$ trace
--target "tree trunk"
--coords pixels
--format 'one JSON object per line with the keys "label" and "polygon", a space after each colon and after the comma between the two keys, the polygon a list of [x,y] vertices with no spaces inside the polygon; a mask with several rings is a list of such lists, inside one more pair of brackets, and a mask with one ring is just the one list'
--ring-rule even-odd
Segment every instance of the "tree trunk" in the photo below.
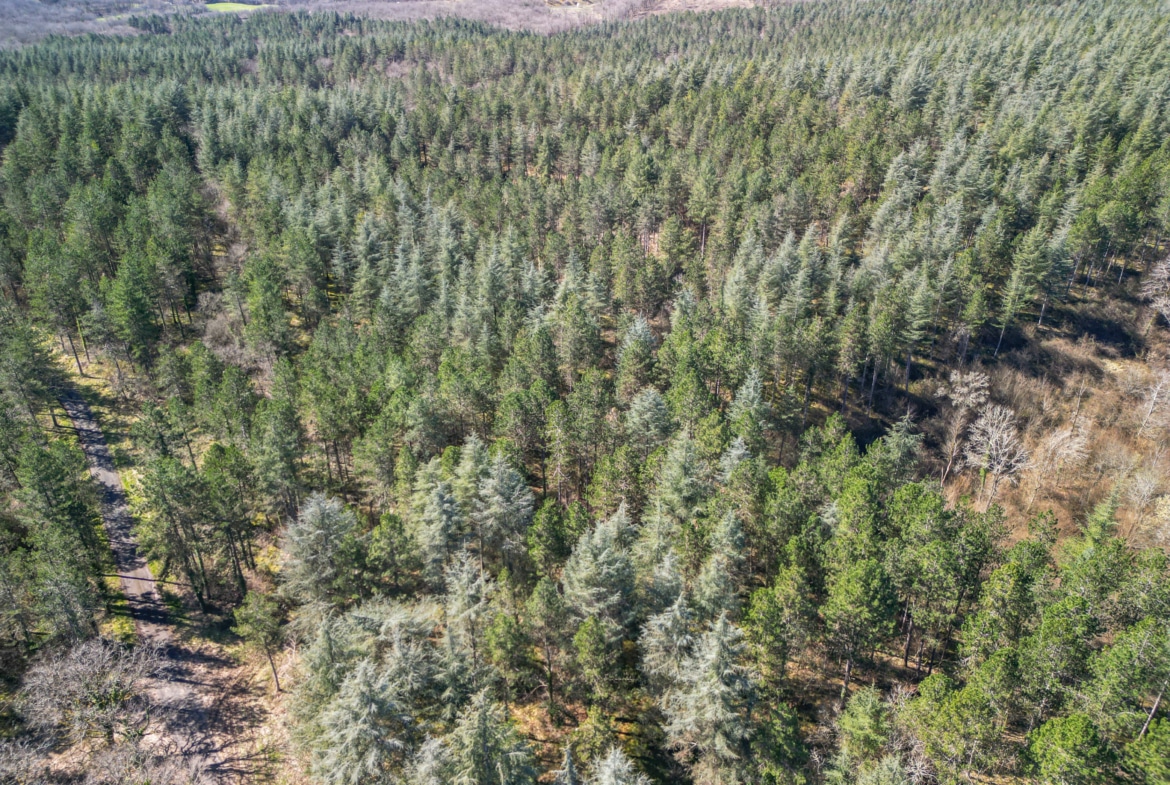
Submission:
{"label": "tree trunk", "polygon": [[990,491],[986,505],[984,509],[985,511],[990,508],[997,494],[998,486],[1001,479],[1000,475],[993,472],[992,475],[992,482]]}
{"label": "tree trunk", "polygon": [[850,683],[853,664],[853,658],[849,657],[846,661],[844,675],[843,684],[841,692],[841,707],[844,708],[848,693],[848,688]]}
{"label": "tree trunk", "polygon": [[247,588],[245,579],[240,564],[240,558],[235,540],[229,529],[227,538],[229,546],[229,550],[236,579],[242,596],[247,594]]}
{"label": "tree trunk", "polygon": [[247,318],[238,295],[233,294],[233,298],[237,307],[237,310],[245,327],[249,326],[248,325]]}
{"label": "tree trunk", "polygon": [[87,342],[82,331],[79,319],[75,318],[75,323],[76,323],[79,336],[83,349],[83,351],[87,357],[87,364],[91,362],[91,359],[89,354]]}
{"label": "tree trunk", "polygon": [[1137,738],[1139,739],[1143,738],[1159,708],[1161,700],[1163,696],[1167,686],[1170,682],[1165,681],[1149,713]]}
{"label": "tree trunk", "polygon": [[948,460],[940,478],[940,485],[945,485],[945,482],[948,477],[953,466],[954,459],[956,456],[957,451],[948,453]]}
{"label": "tree trunk", "polygon": [[876,359],[875,360],[873,374],[868,399],[868,410],[872,412],[874,395],[879,368]]}
{"label": "tree trunk", "polygon": [[1087,385],[1087,381],[1083,380],[1077,397],[1077,401],[1072,422],[1072,427],[1075,427],[1079,418],[1079,414],[1082,402],[1083,394]]}
{"label": "tree trunk", "polygon": [[1162,376],[1159,380],[1152,393],[1151,400],[1140,427],[1137,432],[1138,438],[1142,435],[1152,415],[1156,408],[1159,397],[1166,382],[1166,377]]}
{"label": "tree trunk", "polygon": [[1066,291],[1063,297],[1067,298],[1071,292],[1071,289],[1075,282],[1075,279],[1079,271],[1080,263],[1079,255],[1075,260],[1074,268],[1070,276],[1066,287]]}
{"label": "tree trunk", "polygon": [[811,396],[811,389],[813,382],[813,374],[811,370],[806,375],[806,380],[802,410],[801,429],[803,433],[807,421],[807,417]]}
{"label": "tree trunk", "polygon": [[192,468],[197,470],[197,465],[190,440],[188,434],[187,429],[183,427],[182,431],[187,452],[191,461]]}
{"label": "tree trunk", "polygon": [[66,335],[70,348],[71,353],[75,360],[79,375],[83,377],[86,376],[82,368],[76,348],[71,335],[66,331]]}
{"label": "tree trunk", "polygon": [[555,673],[553,664],[552,649],[547,638],[542,636],[542,640],[540,644],[540,649],[544,659],[546,678],[546,710],[550,719],[553,715],[555,690],[554,678],[555,680]]}
{"label": "tree trunk", "polygon": [[271,652],[267,646],[265,648],[265,653],[269,663],[274,679],[275,688],[277,693],[283,692],[279,680],[278,674]]}

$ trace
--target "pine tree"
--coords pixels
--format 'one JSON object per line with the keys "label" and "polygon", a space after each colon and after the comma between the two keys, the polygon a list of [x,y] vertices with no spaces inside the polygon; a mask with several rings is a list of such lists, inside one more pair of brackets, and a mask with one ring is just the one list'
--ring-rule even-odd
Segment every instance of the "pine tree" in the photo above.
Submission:
{"label": "pine tree", "polygon": [[869,653],[877,643],[892,631],[895,600],[888,586],[888,580],[879,563],[867,558],[845,566],[840,573],[832,578],[829,585],[829,595],[821,611],[824,618],[827,642],[834,653],[844,665],[844,677],[841,695],[843,699],[847,693],[855,662]]}
{"label": "pine tree", "polygon": [[1027,757],[1038,782],[1048,785],[1082,785],[1112,780],[1116,775],[1115,755],[1089,719],[1083,715],[1074,714],[1068,717],[1054,718],[1030,734],[1028,740]]}
{"label": "pine tree", "polygon": [[525,552],[524,537],[532,520],[534,499],[524,480],[501,454],[492,461],[488,476],[481,482],[475,498],[475,508],[471,519],[476,527],[481,570],[486,560],[493,564],[506,563],[515,571],[518,557]]}
{"label": "pine tree", "polygon": [[444,604],[448,627],[447,631],[451,640],[458,649],[470,653],[472,670],[478,670],[483,652],[483,636],[490,617],[491,601],[496,587],[468,553],[463,552],[446,568]]}
{"label": "pine tree", "polygon": [[577,770],[573,759],[571,747],[566,744],[563,755],[562,767],[554,772],[553,785],[585,785],[585,780]]}
{"label": "pine tree", "polygon": [[676,435],[669,447],[660,469],[658,482],[651,502],[657,512],[667,518],[679,535],[677,547],[686,569],[696,570],[702,558],[704,541],[702,528],[704,523],[704,508],[708,492],[705,470],[697,453],[695,440],[685,431]]}
{"label": "pine tree", "polygon": [[556,699],[556,672],[564,642],[567,614],[567,609],[555,583],[545,576],[537,583],[525,605],[531,631],[531,635],[539,649],[544,668],[545,685],[550,715]]}
{"label": "pine tree", "polygon": [[460,714],[455,727],[446,741],[450,751],[450,782],[459,785],[531,785],[536,779],[533,757],[528,744],[515,729],[502,708],[493,702],[484,690],[472,697],[471,702]]}
{"label": "pine tree", "polygon": [[735,614],[739,606],[739,594],[745,557],[745,543],[741,524],[735,512],[728,512],[720,520],[710,538],[709,546],[711,551],[700,572],[695,584],[695,602],[703,618],[714,619],[723,614]]}
{"label": "pine tree", "polygon": [[655,694],[660,694],[677,686],[683,680],[683,669],[689,662],[695,640],[694,630],[694,616],[685,599],[681,593],[672,605],[661,613],[650,617],[643,628],[639,643],[642,654],[641,668]]}
{"label": "pine tree", "polygon": [[747,636],[753,647],[766,684],[775,686],[784,677],[789,660],[803,649],[812,636],[815,616],[815,607],[809,597],[809,589],[804,571],[797,565],[790,565],[781,569],[771,586],[759,589],[752,593],[744,623]]}
{"label": "pine tree", "polygon": [[463,510],[465,516],[469,516],[473,513],[477,500],[477,494],[485,481],[490,475],[492,464],[486,447],[478,435],[472,434],[468,436],[458,453],[459,461],[452,484],[452,488]]}
{"label": "pine tree", "polygon": [[650,785],[649,778],[637,771],[633,763],[620,748],[615,746],[610,748],[609,752],[603,757],[594,760],[594,776],[589,780],[590,785]]}
{"label": "pine tree", "polygon": [[416,544],[409,535],[400,516],[390,512],[383,512],[378,524],[370,533],[370,541],[368,553],[369,567],[388,580],[392,590],[400,589],[408,575],[419,563]]}
{"label": "pine tree", "polygon": [[152,301],[153,295],[150,285],[151,272],[147,261],[136,255],[129,255],[120,262],[116,278],[103,278],[102,291],[112,325],[118,338],[131,356],[141,364],[149,362],[161,330],[156,320]]}
{"label": "pine tree", "polygon": [[337,499],[315,494],[305,501],[297,518],[289,524],[283,544],[284,562],[280,577],[291,596],[334,605],[344,604],[354,596],[358,589],[358,568],[361,547],[357,517]]}
{"label": "pine tree", "polygon": [[357,665],[341,684],[337,694],[324,710],[320,720],[322,734],[315,747],[312,768],[314,773],[321,781],[330,785],[350,785],[357,782],[387,782],[405,762],[414,729],[414,717],[384,672],[380,674],[375,663],[365,658]]}
{"label": "pine tree", "polygon": [[670,433],[670,415],[665,401],[660,393],[652,387],[647,387],[637,393],[631,402],[629,410],[626,415],[626,432],[630,445],[638,456],[644,458],[665,443]]}
{"label": "pine tree", "polygon": [[649,325],[642,316],[637,316],[627,329],[618,351],[616,392],[619,400],[630,401],[651,379],[654,363],[655,340]]}
{"label": "pine tree", "polygon": [[416,486],[415,499],[418,503],[414,519],[414,535],[428,581],[434,586],[441,583],[444,567],[460,546],[463,534],[463,515],[459,504],[448,483],[440,480],[429,486],[423,479],[421,487]]}
{"label": "pine tree", "polygon": [[698,641],[695,653],[682,668],[682,684],[664,697],[663,706],[668,721],[666,731],[671,744],[680,760],[686,764],[697,783],[733,782],[750,770],[750,743],[755,731],[752,719],[752,709],[756,696],[756,687],[744,660],[743,633],[722,614]]}
{"label": "pine tree", "polygon": [[1011,272],[1003,297],[1000,318],[1001,328],[995,351],[996,356],[1002,345],[1003,338],[1007,328],[1014,320],[1019,311],[1029,303],[1035,295],[1037,285],[1044,277],[1050,262],[1049,258],[1048,239],[1043,227],[1037,226],[1024,235],[1019,249],[1013,257]]}
{"label": "pine tree", "polygon": [[279,678],[273,656],[280,644],[281,632],[277,606],[270,598],[256,592],[249,592],[240,607],[235,610],[236,625],[232,628],[233,632],[251,646],[261,651],[265,656],[270,666],[277,693],[281,690]]}
{"label": "pine tree", "polygon": [[749,371],[747,377],[737,392],[728,412],[728,421],[733,435],[742,439],[750,452],[756,455],[762,455],[766,447],[765,436],[770,426],[771,416],[770,408],[763,397],[762,382],[758,370],[753,366]]}
{"label": "pine tree", "polygon": [[608,627],[607,635],[615,638],[620,637],[632,618],[633,609],[634,571],[628,548],[630,524],[624,507],[609,518],[597,524],[580,537],[565,565],[562,578],[566,602],[580,620],[592,617],[604,620]]}

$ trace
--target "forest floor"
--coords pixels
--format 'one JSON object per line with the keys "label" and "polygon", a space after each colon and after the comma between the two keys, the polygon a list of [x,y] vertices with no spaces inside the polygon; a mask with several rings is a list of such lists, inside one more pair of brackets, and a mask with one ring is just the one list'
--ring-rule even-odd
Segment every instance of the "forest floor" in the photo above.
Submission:
{"label": "forest floor", "polygon": [[158,650],[163,665],[147,687],[158,721],[148,735],[147,743],[169,755],[179,755],[193,772],[200,772],[202,779],[223,783],[253,781],[271,764],[266,745],[258,741],[257,731],[268,716],[263,697],[251,686],[250,669],[235,662],[227,649],[190,624],[184,626],[169,592],[164,593],[138,548],[125,488],[100,423],[79,388],[71,387],[61,397],[61,404],[68,414],[100,491],[103,521],[114,554],[117,571],[128,614],[133,621],[138,645],[152,646]]}

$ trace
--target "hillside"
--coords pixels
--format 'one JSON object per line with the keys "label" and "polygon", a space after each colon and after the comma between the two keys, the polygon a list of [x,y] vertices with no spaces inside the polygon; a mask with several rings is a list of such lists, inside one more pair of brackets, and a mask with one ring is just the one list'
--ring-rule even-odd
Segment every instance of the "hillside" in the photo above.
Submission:
{"label": "hillside", "polygon": [[56,38],[0,52],[0,414],[0,782],[516,783],[850,784],[1170,782],[1170,650],[1170,108],[1170,9],[1162,2],[814,2],[680,14],[670,5],[561,7],[421,20],[371,18],[428,12],[421,2],[335,13],[134,13],[133,34]]}

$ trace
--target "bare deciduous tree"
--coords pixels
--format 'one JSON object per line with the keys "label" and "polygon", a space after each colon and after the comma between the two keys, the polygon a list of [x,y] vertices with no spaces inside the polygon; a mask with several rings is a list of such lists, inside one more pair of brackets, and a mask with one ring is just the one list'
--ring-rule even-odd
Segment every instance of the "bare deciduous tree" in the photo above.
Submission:
{"label": "bare deciduous tree", "polygon": [[[1141,291],[1142,297],[1149,302],[1157,314],[1170,324],[1170,255],[1154,265],[1145,276]],[[1158,316],[1154,316],[1146,327],[1147,331]]]}
{"label": "bare deciduous tree", "polygon": [[1028,465],[1030,491],[1026,510],[1030,510],[1042,486],[1047,482],[1054,482],[1055,487],[1061,487],[1064,483],[1063,479],[1066,473],[1074,470],[1084,462],[1088,456],[1088,437],[1082,428],[1060,428],[1047,435],[1041,442],[1032,461]]}
{"label": "bare deciduous tree", "polygon": [[1158,428],[1167,424],[1168,415],[1170,415],[1170,371],[1161,371],[1146,389],[1144,397],[1145,401],[1142,412],[1142,419],[1136,435],[1140,438],[1147,429]]}
{"label": "bare deciduous tree", "polygon": [[84,785],[125,785],[129,783],[148,783],[152,785],[210,785],[213,781],[201,766],[194,765],[178,750],[149,750],[139,744],[121,744],[100,751],[86,761]]}
{"label": "bare deciduous tree", "polygon": [[[980,470],[981,477],[980,501],[986,492],[988,507],[994,500],[1000,483],[1005,479],[1014,484],[1019,473],[1027,466],[1029,457],[1020,438],[1015,413],[1003,406],[989,405],[984,408],[970,430],[970,436],[965,455],[966,466]],[[991,478],[990,488],[987,487],[986,479],[989,474]]]}
{"label": "bare deciduous tree", "polygon": [[1154,505],[1154,512],[1146,526],[1151,540],[1157,545],[1164,547],[1170,545],[1170,495],[1163,495],[1157,499]]}
{"label": "bare deciduous tree", "polygon": [[1128,504],[1132,509],[1135,517],[1125,534],[1128,538],[1135,530],[1140,531],[1146,518],[1153,504],[1162,492],[1165,484],[1164,473],[1155,466],[1145,466],[1134,474],[1125,487],[1125,498]]}
{"label": "bare deciduous tree", "polygon": [[962,449],[965,434],[974,411],[987,402],[989,380],[987,375],[980,371],[952,371],[948,383],[939,389],[938,395],[948,400],[950,404],[945,421],[945,433],[943,449],[947,461],[939,482],[945,483]]}
{"label": "bare deciduous tree", "polygon": [[145,646],[131,649],[103,637],[80,643],[61,655],[45,658],[27,671],[21,703],[22,712],[31,725],[50,732],[61,733],[74,744],[95,738],[110,746],[123,737],[136,735],[145,728],[150,712],[144,689],[146,680],[160,668],[160,659],[156,650]]}
{"label": "bare deciduous tree", "polygon": [[[150,727],[170,713],[150,701],[146,682],[157,675],[163,663],[156,647],[127,647],[106,638],[88,640],[67,650],[49,653],[27,671],[16,705],[27,724],[22,736],[0,743],[0,783],[65,781],[61,762],[78,773],[67,781],[95,785],[121,785],[125,783],[151,783],[155,785],[207,785],[210,781],[202,764],[192,762],[170,739],[151,738]],[[73,748],[62,755],[65,743]]]}
{"label": "bare deciduous tree", "polygon": [[1125,444],[1119,441],[1110,439],[1099,442],[1092,455],[1091,466],[1094,474],[1091,484],[1084,490],[1083,500],[1086,504],[1100,482],[1106,478],[1112,478],[1117,482],[1124,482],[1130,475],[1138,461],[1136,454]]}
{"label": "bare deciduous tree", "polygon": [[28,782],[49,782],[49,767],[48,754],[52,746],[46,739],[17,738],[0,741],[0,782],[5,783],[22,784]]}

